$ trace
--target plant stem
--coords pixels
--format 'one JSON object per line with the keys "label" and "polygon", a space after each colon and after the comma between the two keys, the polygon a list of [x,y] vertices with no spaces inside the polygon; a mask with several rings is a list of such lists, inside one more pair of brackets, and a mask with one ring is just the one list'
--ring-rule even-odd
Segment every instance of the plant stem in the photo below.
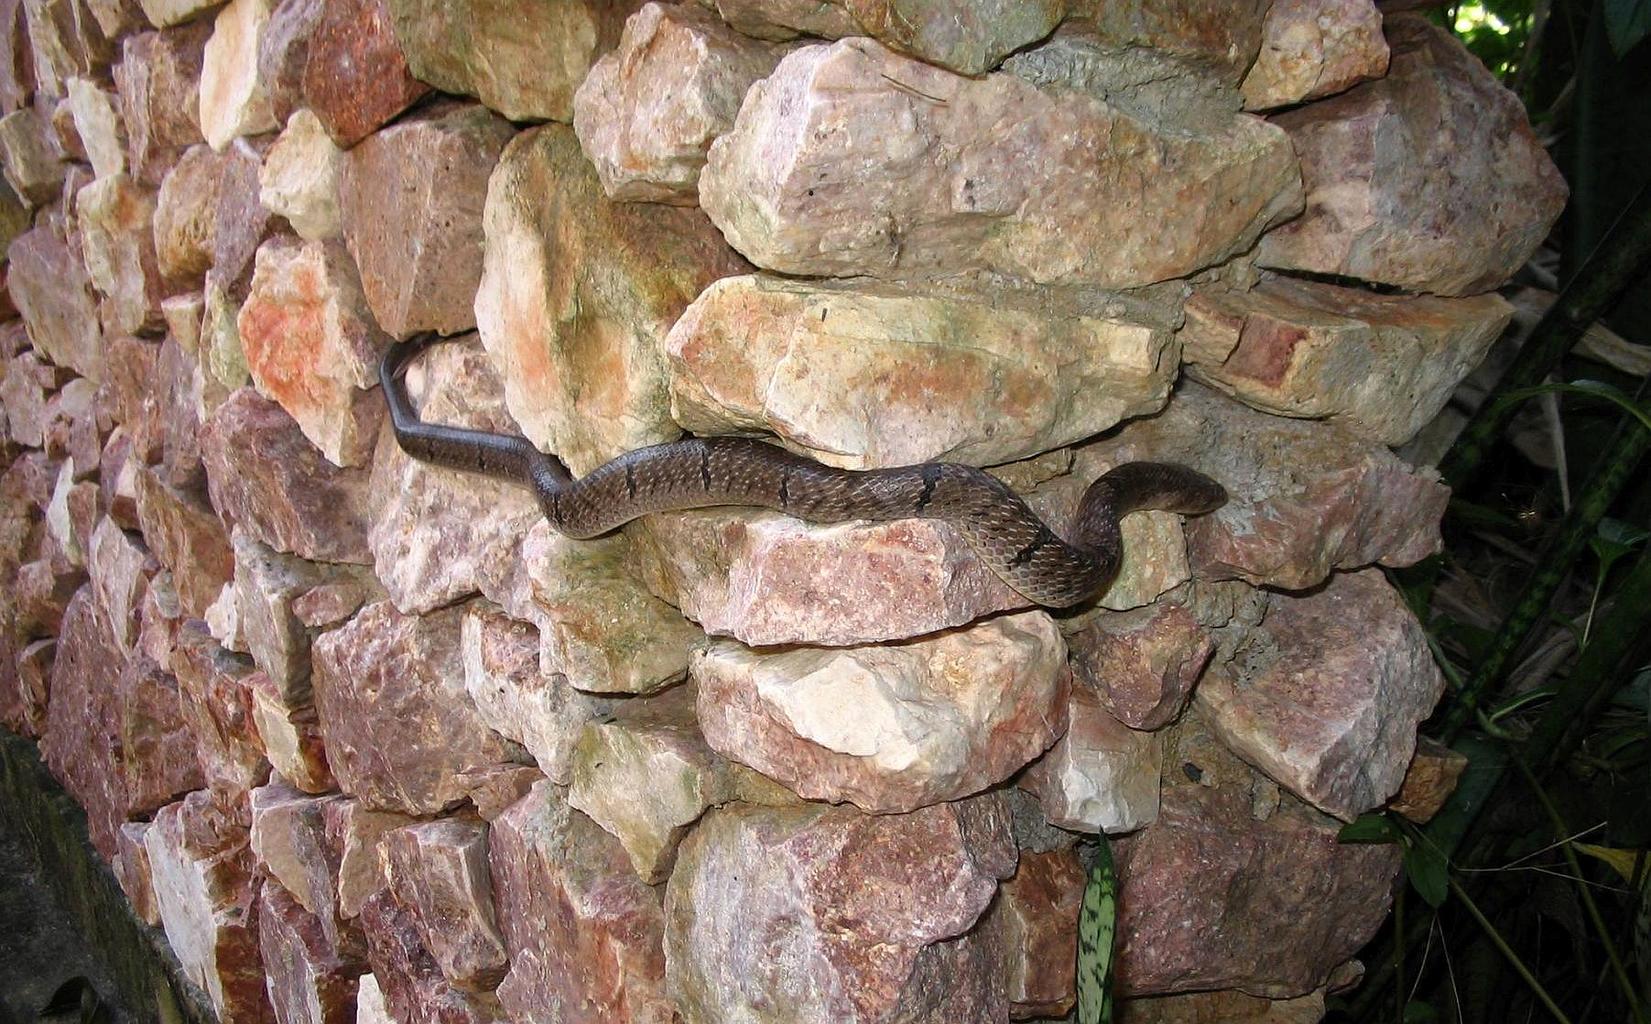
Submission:
{"label": "plant stem", "polygon": [[1449,885],[1489,939],[1503,955],[1514,969],[1527,984],[1538,999],[1549,1011],[1560,1024],[1571,1024],[1568,1017],[1561,1011],[1546,991],[1480,910],[1454,876],[1449,876]]}
{"label": "plant stem", "polygon": [[1472,417],[1438,468],[1449,484],[1459,491],[1474,478],[1493,444],[1513,414],[1513,408],[1495,401],[1500,393],[1541,383],[1593,322],[1608,311],[1651,263],[1651,182],[1646,183],[1535,326],[1495,390]]}

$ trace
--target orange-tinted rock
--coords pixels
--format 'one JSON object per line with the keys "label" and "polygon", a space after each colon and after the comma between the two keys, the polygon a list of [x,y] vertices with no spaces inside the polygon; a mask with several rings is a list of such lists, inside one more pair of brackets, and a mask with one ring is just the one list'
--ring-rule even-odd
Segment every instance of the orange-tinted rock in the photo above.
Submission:
{"label": "orange-tinted rock", "polygon": [[234,156],[215,153],[203,144],[188,148],[162,181],[157,199],[153,226],[159,270],[174,287],[200,287],[212,263],[218,214],[218,196],[225,165]]}
{"label": "orange-tinted rock", "polygon": [[551,125],[522,132],[507,145],[491,178],[484,218],[486,241],[483,273],[475,304],[478,331],[505,383],[508,407],[528,438],[559,455],[577,475],[624,451],[676,437],[679,431],[670,419],[662,341],[674,321],[705,286],[720,277],[749,270],[700,212],[651,204],[621,204],[607,200],[571,129]]}
{"label": "orange-tinted rock", "polygon": [[371,564],[372,556],[368,543],[368,476],[364,470],[341,468],[327,461],[280,406],[246,387],[232,394],[212,415],[203,429],[202,446],[213,504],[221,516],[240,525],[260,541],[276,549],[319,561]]}
{"label": "orange-tinted rock", "polygon": [[1393,15],[1383,25],[1392,54],[1388,76],[1335,97],[1275,116],[1274,122],[1288,131],[1300,156],[1308,213],[1268,234],[1257,249],[1257,260],[1264,266],[1346,276],[1444,295],[1465,295],[1489,290],[1511,276],[1540,244],[1565,204],[1567,186],[1529,125],[1522,103],[1449,33],[1417,15]]}
{"label": "orange-tinted rock", "polygon": [[376,386],[378,357],[387,341],[368,311],[354,265],[341,243],[299,242],[277,237],[259,248],[249,295],[238,316],[239,335],[247,366],[260,392],[280,404],[329,460],[339,466],[360,466],[369,459],[383,413],[382,397],[365,390]]}
{"label": "orange-tinted rock", "polygon": [[862,1024],[895,1020],[920,1024],[1005,1020],[1008,1010],[1000,936],[991,926],[973,927],[1016,862],[1006,807],[990,796],[901,815],[865,815],[852,809],[812,805],[772,809],[736,804],[711,811],[683,844],[667,895],[665,934],[670,981],[686,1021],[765,1019],[808,1024]]}
{"label": "orange-tinted rock", "polygon": [[1399,792],[1388,805],[1390,809],[1419,824],[1425,824],[1443,807],[1455,790],[1468,761],[1466,756],[1426,736],[1418,736],[1416,750],[1407,769]]}
{"label": "orange-tinted rock", "polygon": [[1008,994],[1012,1018],[1062,1017],[1071,1007],[1075,998],[1075,972],[1078,917],[1087,875],[1072,849],[1043,852],[1022,851],[1015,874],[1001,884],[998,899],[990,913],[1001,919],[1008,962]]}
{"label": "orange-tinted rock", "polygon": [[1279,415],[1336,421],[1355,433],[1394,446],[1407,441],[1440,411],[1461,379],[1478,364],[1513,315],[1513,308],[1495,293],[1457,299],[1428,296],[1387,296],[1315,282],[1270,277],[1246,295],[1199,290],[1188,303],[1183,355],[1191,376],[1256,408]]}
{"label": "orange-tinted rock", "polygon": [[384,0],[335,0],[326,4],[310,39],[301,89],[306,105],[318,115],[335,142],[347,149],[366,137],[429,91],[429,87],[413,78],[394,34]]}
{"label": "orange-tinted rock", "polygon": [[347,152],[339,182],[339,205],[345,239],[358,267],[368,304],[383,330],[399,338],[428,329],[447,335],[475,327],[475,294],[482,272],[482,214],[489,176],[513,130],[510,124],[480,105],[442,106],[379,131]]}

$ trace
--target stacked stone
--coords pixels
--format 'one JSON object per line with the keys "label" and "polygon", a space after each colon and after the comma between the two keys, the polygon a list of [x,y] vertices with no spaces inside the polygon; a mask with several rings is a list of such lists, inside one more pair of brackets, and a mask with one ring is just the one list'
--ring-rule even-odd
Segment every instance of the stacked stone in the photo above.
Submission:
{"label": "stacked stone", "polygon": [[[1085,834],[1114,833],[1123,882],[1120,979],[1127,1020],[1314,1020],[1385,913],[1397,867],[1393,849],[1337,845],[1340,823],[1395,799],[1421,819],[1449,788],[1451,757],[1414,739],[1442,686],[1418,624],[1378,569],[1435,552],[1446,488],[1390,452],[1429,419],[1510,318],[1495,293],[1557,217],[1565,190],[1514,102],[1456,43],[1418,18],[1381,18],[1368,0],[1135,0],[1131,3],[704,0],[699,4],[370,0],[21,0],[0,19],[0,221],[7,239],[0,520],[0,711],[87,809],[94,843],[224,1021],[983,1022],[1067,1014]],[[466,337],[431,351],[409,380],[425,419],[525,435],[581,473],[628,449],[693,434],[758,433],[832,465],[862,469],[945,458],[991,468],[1059,526],[1100,472],[1135,458],[1183,462],[1223,481],[1233,501],[1210,517],[1129,516],[1120,581],[1091,608],[1034,609],[981,565],[948,525],[926,521],[818,526],[743,508],[654,515],[595,542],[560,538],[521,489],[412,462],[386,429],[374,368],[386,347],[425,329]]]}

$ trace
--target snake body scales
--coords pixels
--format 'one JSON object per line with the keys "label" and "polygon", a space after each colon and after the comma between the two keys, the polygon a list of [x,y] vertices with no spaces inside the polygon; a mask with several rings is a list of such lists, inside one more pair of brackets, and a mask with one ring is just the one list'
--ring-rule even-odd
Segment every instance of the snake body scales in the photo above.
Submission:
{"label": "snake body scales", "polygon": [[1122,553],[1120,517],[1135,510],[1158,509],[1193,515],[1212,511],[1226,502],[1225,488],[1200,472],[1176,464],[1141,462],[1122,464],[1097,479],[1086,491],[1067,537],[1058,536],[1009,486],[979,468],[939,461],[897,468],[850,470],[827,466],[762,440],[730,437],[693,438],[641,448],[622,454],[574,480],[558,460],[522,437],[423,422],[405,390],[404,372],[422,350],[443,339],[424,333],[388,349],[380,364],[380,380],[396,438],[404,451],[417,460],[530,486],[551,526],[573,539],[593,539],[647,513],[718,506],[747,506],[771,509],[817,524],[859,520],[940,519],[953,524],[987,566],[1025,598],[1046,607],[1068,608],[1104,591],[1117,575]]}

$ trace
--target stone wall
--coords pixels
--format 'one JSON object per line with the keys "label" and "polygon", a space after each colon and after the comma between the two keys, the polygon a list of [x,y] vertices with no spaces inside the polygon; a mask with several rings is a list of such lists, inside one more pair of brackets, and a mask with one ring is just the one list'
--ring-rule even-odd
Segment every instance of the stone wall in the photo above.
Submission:
{"label": "stone wall", "polygon": [[[1398,867],[1393,848],[1337,846],[1340,823],[1403,796],[1425,818],[1450,759],[1415,739],[1442,686],[1421,630],[1381,571],[1434,553],[1447,489],[1391,452],[1429,419],[1510,318],[1494,288],[1526,260],[1559,212],[1565,189],[1511,96],[1440,30],[1358,0],[1036,0],[723,0],[689,3],[358,0],[8,0],[0,3],[0,135],[6,263],[0,541],[0,711],[86,809],[93,843],[225,1022],[964,1022],[1059,1017],[1069,1010],[1083,834],[1114,833],[1123,879],[1120,982],[1128,1020],[1317,1020],[1326,992],[1358,981],[1357,951],[1384,918]],[[814,525],[743,508],[654,515],[594,542],[560,538],[521,489],[412,462],[388,433],[374,368],[386,347],[426,329],[454,335],[409,376],[425,419],[524,434],[581,473],[628,449],[693,434],[759,433],[827,463],[856,469],[946,459],[990,467],[1059,526],[1094,476],[1133,458],[1185,462],[1223,481],[1233,501],[1205,518],[1131,515],[1122,578],[1093,608],[1051,615],[1002,585],[944,523]]]}

